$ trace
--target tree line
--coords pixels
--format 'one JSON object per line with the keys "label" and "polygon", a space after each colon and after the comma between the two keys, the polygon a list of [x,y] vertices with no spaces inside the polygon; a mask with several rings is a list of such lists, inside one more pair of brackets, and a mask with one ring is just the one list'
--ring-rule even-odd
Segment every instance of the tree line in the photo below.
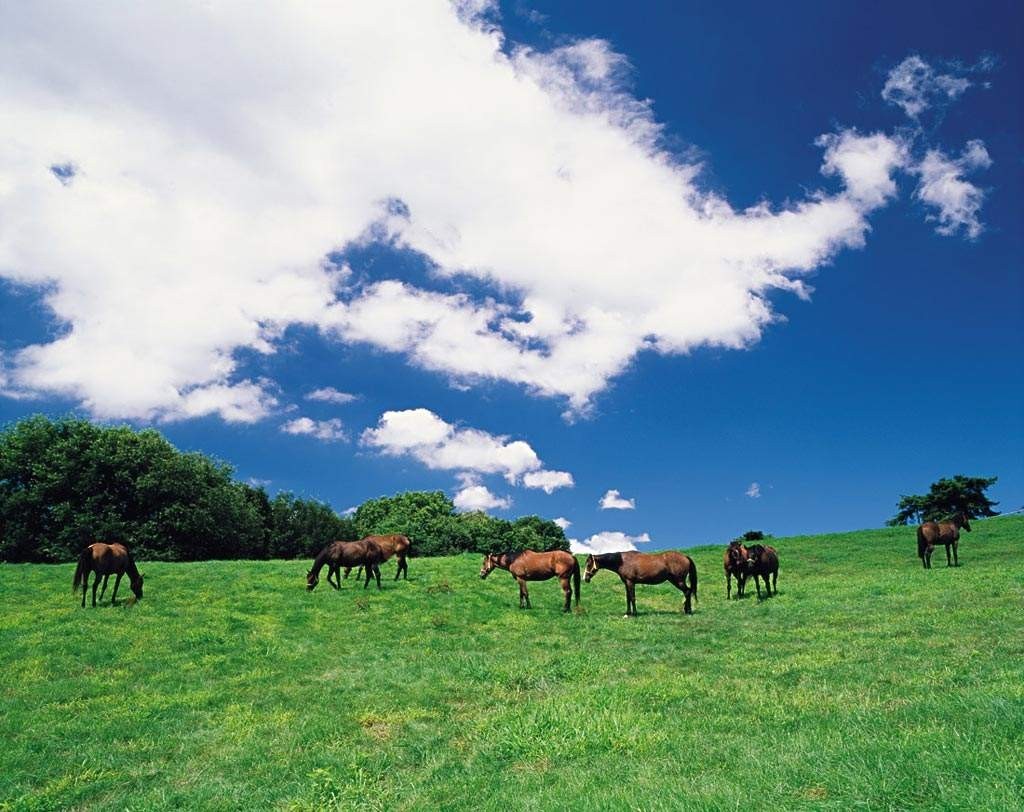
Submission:
{"label": "tree line", "polygon": [[553,522],[533,515],[510,521],[478,513],[458,513],[444,492],[412,492],[366,501],[350,516],[339,516],[327,503],[282,492],[270,497],[264,489],[235,479],[233,467],[199,452],[181,452],[154,429],[136,430],[128,426],[101,426],[84,419],[31,416],[0,430],[0,562],[56,562],[74,560],[85,546],[97,540],[125,542],[137,558],[179,561],[309,557],[333,540],[351,540],[375,533],[403,533],[411,538],[415,556],[514,549],[568,549],[563,530]]}

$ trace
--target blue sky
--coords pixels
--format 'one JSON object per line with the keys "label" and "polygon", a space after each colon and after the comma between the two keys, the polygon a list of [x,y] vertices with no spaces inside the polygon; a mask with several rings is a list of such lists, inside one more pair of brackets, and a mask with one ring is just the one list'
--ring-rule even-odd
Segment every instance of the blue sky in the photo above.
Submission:
{"label": "blue sky", "polygon": [[[0,163],[0,419],[69,412],[157,427],[181,448],[202,450],[235,464],[240,476],[327,501],[340,510],[381,494],[436,487],[509,517],[529,513],[566,518],[576,539],[612,530],[652,539],[644,548],[721,541],[753,527],[780,535],[878,526],[899,499],[948,474],[999,475],[993,495],[1005,510],[1024,505],[1024,283],[1021,278],[1024,123],[1019,5],[1011,4],[759,4],[514,4],[459,19],[442,4],[389,31],[373,8],[345,19],[231,21],[166,10],[168,48],[123,45],[127,33],[151,30],[157,4],[121,18],[86,9],[55,19],[46,4],[9,13],[0,70],[19,77],[4,104],[22,137]],[[337,41],[364,42],[368,30],[381,40],[334,64]],[[203,66],[203,42],[221,43],[226,67]],[[636,506],[625,511],[598,507],[612,488]],[[307,398],[326,386],[356,397],[343,403]]]}

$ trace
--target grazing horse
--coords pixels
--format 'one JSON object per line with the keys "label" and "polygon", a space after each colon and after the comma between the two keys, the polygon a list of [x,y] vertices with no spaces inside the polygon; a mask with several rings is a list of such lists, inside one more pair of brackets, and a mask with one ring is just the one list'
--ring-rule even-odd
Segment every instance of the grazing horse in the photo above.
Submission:
{"label": "grazing horse", "polygon": [[683,611],[687,614],[692,614],[691,598],[697,599],[697,569],[693,560],[687,555],[672,551],[660,553],[643,553],[631,551],[588,556],[584,578],[589,583],[599,569],[608,569],[618,573],[625,586],[627,606],[626,616],[636,615],[635,584],[656,584],[668,581],[682,591],[685,597]]}
{"label": "grazing horse", "polygon": [[737,590],[738,596],[742,595],[745,584],[746,558],[745,550],[740,541],[732,541],[723,553],[723,565],[727,586],[727,600],[731,598],[731,581],[734,576],[737,581]]}
{"label": "grazing horse", "polygon": [[381,589],[381,578],[379,564],[383,559],[383,552],[375,542],[368,538],[357,541],[337,541],[327,545],[316,557],[310,570],[307,574],[307,590],[311,591],[315,589],[319,581],[319,574],[324,565],[328,566],[327,582],[335,589],[340,589],[340,568],[359,566],[365,567],[366,576],[364,583],[364,590],[368,585],[371,577],[375,577],[378,589]]}
{"label": "grazing horse", "polygon": [[[935,545],[945,545],[947,560],[947,566],[959,566],[957,554],[961,528],[971,533],[968,515],[964,512],[960,512],[953,517],[951,521],[939,523],[933,522],[927,522],[918,527],[917,532],[918,555],[922,560],[924,568],[931,568],[931,558]],[[950,560],[950,550],[952,546],[952,564]]]}
{"label": "grazing horse", "polygon": [[517,552],[485,555],[480,572],[480,578],[485,579],[496,568],[507,570],[518,581],[520,608],[531,608],[526,582],[547,580],[553,577],[559,578],[564,594],[564,611],[569,613],[571,595],[574,588],[576,605],[579,606],[580,592],[580,569],[578,561],[571,553],[561,550],[546,552],[525,551]]}
{"label": "grazing horse", "polygon": [[[383,557],[380,563],[384,563],[395,555],[398,565],[395,578],[396,582],[402,574],[408,581],[408,570],[407,557],[411,543],[407,536],[399,534],[390,534],[388,535],[373,535],[365,537],[375,543],[382,549]],[[343,577],[347,579],[353,567],[345,567]],[[357,578],[361,576],[361,569],[357,574]]]}
{"label": "grazing horse", "polygon": [[[753,575],[759,599],[761,596],[759,580],[763,578],[768,597],[777,592],[777,581],[779,562],[777,551],[773,547],[759,544],[745,549],[747,553],[745,578]],[[771,583],[768,582],[771,575]]]}
{"label": "grazing horse", "polygon": [[92,592],[92,606],[97,607],[97,588],[102,577],[103,586],[100,596],[100,601],[105,593],[110,574],[117,575],[110,605],[114,605],[120,581],[126,572],[129,576],[131,588],[137,599],[143,599],[143,576],[138,570],[127,548],[119,543],[109,544],[98,542],[85,548],[80,555],[73,579],[73,593],[82,588],[82,608],[86,606],[86,596],[89,574],[94,573]]}

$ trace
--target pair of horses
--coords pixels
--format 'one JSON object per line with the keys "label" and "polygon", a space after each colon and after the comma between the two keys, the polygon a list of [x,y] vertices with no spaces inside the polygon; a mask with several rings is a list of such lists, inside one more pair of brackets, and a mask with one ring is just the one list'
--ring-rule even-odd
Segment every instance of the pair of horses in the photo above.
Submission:
{"label": "pair of horses", "polygon": [[[921,559],[925,569],[931,568],[931,558],[935,547],[942,544],[945,548],[948,566],[959,566],[958,557],[958,546],[961,529],[971,532],[971,527],[966,512],[961,512],[947,522],[927,522],[918,527],[917,532],[918,555]],[[952,548],[952,562],[950,556]]]}
{"label": "pair of horses", "polygon": [[[589,583],[599,570],[606,569],[617,573],[625,586],[626,598],[626,616],[636,616],[635,585],[669,582],[682,591],[685,597],[683,611],[692,615],[692,600],[697,598],[697,571],[695,563],[689,556],[676,552],[648,554],[631,551],[588,556],[583,580]],[[580,599],[580,568],[576,557],[566,551],[536,552],[528,550],[516,553],[487,554],[484,558],[479,577],[484,580],[496,567],[510,572],[519,584],[520,608],[531,608],[527,586],[527,581],[541,581],[556,577],[560,580],[564,595],[563,611],[570,612],[571,584],[577,607]]]}
{"label": "pair of horses", "polygon": [[731,598],[732,577],[737,579],[737,598],[744,596],[747,579],[753,576],[759,599],[761,595],[760,583],[763,578],[768,597],[777,592],[777,582],[779,563],[777,551],[773,547],[765,545],[753,545],[748,548],[739,539],[730,543],[723,555],[723,565],[727,586],[727,600]]}
{"label": "pair of horses", "polygon": [[376,579],[377,588],[381,590],[381,577],[379,565],[394,556],[398,564],[395,580],[404,574],[406,579],[408,570],[407,558],[411,542],[406,536],[399,534],[390,535],[372,535],[357,541],[337,541],[326,546],[317,556],[307,574],[307,590],[313,591],[319,582],[319,575],[324,566],[328,567],[327,581],[335,590],[340,589],[341,571],[344,567],[344,577],[347,578],[352,568],[359,567],[365,571],[364,590],[372,577]]}
{"label": "pair of horses", "polygon": [[73,579],[73,593],[82,590],[82,608],[86,605],[89,575],[94,574],[92,589],[92,606],[97,607],[97,589],[102,579],[101,602],[105,592],[110,575],[116,575],[114,590],[112,594],[111,605],[115,604],[118,589],[123,576],[128,573],[131,588],[137,600],[143,598],[143,578],[127,548],[121,543],[110,544],[98,542],[85,548],[80,555]]}

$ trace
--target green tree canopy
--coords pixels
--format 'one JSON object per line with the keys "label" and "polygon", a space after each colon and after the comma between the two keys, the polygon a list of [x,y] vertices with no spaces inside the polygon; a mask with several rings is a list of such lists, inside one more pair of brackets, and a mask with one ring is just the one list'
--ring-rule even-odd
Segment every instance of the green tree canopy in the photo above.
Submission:
{"label": "green tree canopy", "polygon": [[998,515],[992,508],[998,503],[991,501],[984,492],[997,481],[997,477],[968,477],[957,475],[950,478],[943,478],[932,484],[927,495],[905,495],[900,497],[897,514],[886,522],[892,526],[947,520],[957,513],[963,512],[973,519]]}

